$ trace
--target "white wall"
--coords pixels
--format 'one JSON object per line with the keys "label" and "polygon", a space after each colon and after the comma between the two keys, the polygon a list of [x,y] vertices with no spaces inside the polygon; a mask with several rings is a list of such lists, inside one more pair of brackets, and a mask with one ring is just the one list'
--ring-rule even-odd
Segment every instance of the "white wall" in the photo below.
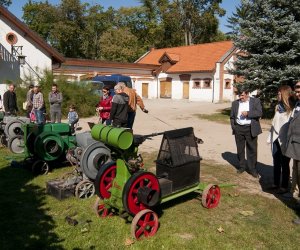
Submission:
{"label": "white wall", "polygon": [[[224,73],[223,86],[223,100],[226,101],[232,101],[234,100],[233,85],[234,76],[230,74],[226,73],[225,75]],[[231,79],[231,85],[230,89],[226,89],[225,86],[225,79]]]}
{"label": "white wall", "polygon": [[138,76],[134,75],[136,76],[129,76],[133,79],[137,79],[133,82],[133,87],[140,96],[142,96],[142,84],[144,83],[148,83],[148,99],[153,99],[157,98],[157,79],[154,77],[146,77]]}
{"label": "white wall", "polygon": [[0,15],[0,24],[1,50],[3,51],[4,57],[0,62],[0,84],[6,80],[10,80],[15,81],[21,78],[24,80],[26,75],[27,76],[31,75],[33,78],[37,78],[35,74],[26,63],[24,66],[19,65],[17,58],[13,58],[11,55],[11,45],[6,41],[6,37],[7,33],[11,32],[15,33],[18,39],[16,46],[23,46],[23,53],[26,57],[26,62],[42,77],[44,69],[48,69],[51,70],[52,66],[52,62],[51,58],[46,51],[45,51],[36,44],[28,37],[24,37],[22,33],[18,28],[11,24]]}
{"label": "white wall", "polygon": [[[212,75],[208,73],[201,73],[196,74],[192,74],[191,76],[190,85],[190,92],[189,94],[190,98],[188,98],[192,101],[195,101],[212,102],[213,94],[213,80],[214,80]],[[205,79],[208,78],[212,80],[211,84],[211,88],[204,88],[204,79]],[[200,80],[194,80],[197,79],[201,79],[200,84],[201,82],[201,88],[194,88],[194,82]]]}

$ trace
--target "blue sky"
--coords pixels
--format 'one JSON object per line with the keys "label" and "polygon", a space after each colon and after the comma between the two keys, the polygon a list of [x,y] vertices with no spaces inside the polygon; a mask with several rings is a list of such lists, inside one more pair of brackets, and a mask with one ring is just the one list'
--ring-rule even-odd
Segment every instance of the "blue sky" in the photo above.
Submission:
{"label": "blue sky", "polygon": [[[82,0],[82,2],[86,2],[92,4],[97,4],[97,3],[105,7],[106,8],[110,6],[113,6],[114,8],[118,8],[122,6],[129,7],[140,5],[140,1],[138,0],[86,0]],[[221,6],[226,10],[226,15],[220,19],[220,30],[224,32],[229,32],[230,30],[225,26],[227,23],[227,18],[231,15],[234,10],[235,12],[235,8],[240,2],[240,0],[223,0],[223,2]],[[22,6],[23,6],[29,1],[27,0],[13,0],[12,4],[9,8],[10,11],[19,18],[21,19],[22,15]],[[61,1],[59,0],[47,0],[52,4],[57,4]],[[43,1],[41,0],[36,0],[39,1]]]}

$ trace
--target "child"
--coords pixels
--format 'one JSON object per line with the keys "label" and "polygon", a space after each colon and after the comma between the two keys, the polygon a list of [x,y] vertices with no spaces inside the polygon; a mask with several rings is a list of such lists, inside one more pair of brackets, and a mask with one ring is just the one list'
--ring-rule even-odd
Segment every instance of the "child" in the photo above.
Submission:
{"label": "child", "polygon": [[78,113],[77,115],[76,109],[74,105],[70,105],[69,109],[68,118],[71,129],[71,132],[72,134],[75,133],[75,125],[79,120]]}

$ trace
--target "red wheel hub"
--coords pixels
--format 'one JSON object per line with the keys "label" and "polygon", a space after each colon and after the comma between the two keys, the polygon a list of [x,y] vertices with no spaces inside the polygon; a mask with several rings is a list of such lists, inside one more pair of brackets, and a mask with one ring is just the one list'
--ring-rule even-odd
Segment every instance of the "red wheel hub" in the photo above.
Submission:
{"label": "red wheel hub", "polygon": [[94,205],[94,209],[98,217],[104,217],[102,218],[106,217],[114,215],[113,214],[111,210],[104,205],[106,204],[100,204],[101,200],[98,196],[97,198]]}
{"label": "red wheel hub", "polygon": [[124,198],[123,203],[128,213],[135,215],[140,211],[149,207],[142,203],[138,200],[138,192],[139,188],[144,187],[150,188],[151,189],[159,193],[160,195],[160,188],[159,183],[157,178],[154,174],[147,172],[140,172],[135,175],[132,176],[126,184],[125,188],[124,189],[125,195],[123,195]]}
{"label": "red wheel hub", "polygon": [[158,217],[156,213],[148,209],[147,209],[140,211],[134,218],[132,222],[131,229],[132,236],[136,238],[136,239],[140,239],[142,236],[147,237],[154,236],[157,231],[159,226]]}
{"label": "red wheel hub", "polygon": [[202,197],[202,202],[203,206],[209,209],[214,208],[218,206],[220,200],[221,194],[219,186],[210,184],[210,185],[207,186],[203,192]]}
{"label": "red wheel hub", "polygon": [[116,165],[111,165],[113,166],[109,166],[103,173],[100,178],[99,186],[99,190],[100,196],[102,199],[106,198],[106,199],[110,198],[111,194],[110,191],[109,191],[112,186],[113,181],[116,176]]}

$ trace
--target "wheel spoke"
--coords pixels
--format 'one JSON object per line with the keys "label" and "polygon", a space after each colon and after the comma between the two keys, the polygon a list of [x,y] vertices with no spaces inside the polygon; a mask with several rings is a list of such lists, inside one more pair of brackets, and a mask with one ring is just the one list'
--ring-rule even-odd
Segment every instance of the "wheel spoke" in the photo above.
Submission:
{"label": "wheel spoke", "polygon": [[150,221],[146,224],[152,228],[155,224],[156,223],[155,220],[151,220],[153,221]]}
{"label": "wheel spoke", "polygon": [[145,223],[148,223],[150,219],[151,214],[149,213],[148,212],[145,216]]}
{"label": "wheel spoke", "polygon": [[144,179],[141,179],[139,183],[140,184],[139,187],[144,187]]}
{"label": "wheel spoke", "polygon": [[144,232],[144,228],[142,225],[136,232],[136,237],[139,238]]}
{"label": "wheel spoke", "polygon": [[112,187],[112,183],[109,183],[109,184],[105,186],[105,188],[107,191]]}
{"label": "wheel spoke", "polygon": [[144,222],[141,218],[137,223],[137,226],[138,224],[141,228],[143,226]]}
{"label": "wheel spoke", "polygon": [[104,182],[109,182],[113,179],[111,177],[105,176],[103,179]]}

